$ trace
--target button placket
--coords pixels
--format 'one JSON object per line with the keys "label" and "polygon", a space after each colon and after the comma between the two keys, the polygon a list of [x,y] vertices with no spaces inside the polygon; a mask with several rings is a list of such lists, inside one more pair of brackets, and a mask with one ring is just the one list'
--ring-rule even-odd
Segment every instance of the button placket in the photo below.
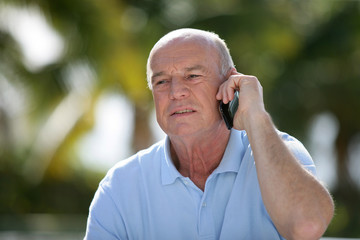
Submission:
{"label": "button placket", "polygon": [[202,197],[199,203],[199,216],[198,220],[199,232],[200,239],[215,239],[214,225],[214,221],[213,217],[209,203],[207,196],[209,195],[208,192],[212,190],[210,182],[211,178],[209,178],[206,183],[205,189]]}

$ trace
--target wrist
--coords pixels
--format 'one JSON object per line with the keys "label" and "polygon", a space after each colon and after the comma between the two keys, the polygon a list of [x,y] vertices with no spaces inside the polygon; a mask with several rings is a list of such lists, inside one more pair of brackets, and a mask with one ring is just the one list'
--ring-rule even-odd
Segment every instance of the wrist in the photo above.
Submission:
{"label": "wrist", "polygon": [[274,129],[274,125],[272,121],[271,117],[268,112],[264,111],[266,110],[261,110],[247,115],[247,116],[244,120],[244,127],[247,133],[250,134],[255,130],[257,130],[257,131],[261,129],[266,130],[272,130]]}

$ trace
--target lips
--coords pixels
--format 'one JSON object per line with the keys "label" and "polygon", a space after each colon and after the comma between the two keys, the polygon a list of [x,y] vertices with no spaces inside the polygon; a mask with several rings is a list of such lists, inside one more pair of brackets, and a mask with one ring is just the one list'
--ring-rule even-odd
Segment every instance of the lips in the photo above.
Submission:
{"label": "lips", "polygon": [[196,112],[194,110],[190,109],[180,109],[182,110],[177,110],[172,113],[171,116],[179,114],[183,114],[187,113]]}

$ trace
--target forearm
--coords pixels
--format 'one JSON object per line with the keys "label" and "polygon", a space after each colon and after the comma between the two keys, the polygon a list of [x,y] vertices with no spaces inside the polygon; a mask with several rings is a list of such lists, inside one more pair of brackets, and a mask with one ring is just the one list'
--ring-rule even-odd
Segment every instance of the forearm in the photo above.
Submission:
{"label": "forearm", "polygon": [[326,229],[333,215],[333,202],[328,192],[298,161],[287,147],[276,130],[269,115],[265,112],[260,112],[244,123],[248,135],[255,159],[259,183],[264,203],[269,214],[281,234],[288,239],[297,238],[298,234],[303,234],[300,239],[315,239],[320,237]]}

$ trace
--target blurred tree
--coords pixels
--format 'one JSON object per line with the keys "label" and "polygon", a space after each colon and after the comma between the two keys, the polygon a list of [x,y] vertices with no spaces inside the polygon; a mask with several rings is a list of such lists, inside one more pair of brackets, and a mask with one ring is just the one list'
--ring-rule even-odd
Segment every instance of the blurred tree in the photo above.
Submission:
{"label": "blurred tree", "polygon": [[[65,174],[69,173],[63,157],[60,163],[56,163],[57,156],[65,155],[59,150],[67,152],[68,148],[61,148],[61,145],[72,139],[77,138],[91,127],[93,121],[91,116],[96,98],[105,91],[112,89],[126,95],[134,104],[137,127],[133,128],[142,135],[135,134],[134,149],[144,148],[152,141],[151,133],[146,124],[151,110],[150,93],[145,87],[145,69],[146,57],[143,53],[137,38],[130,32],[124,30],[121,24],[121,17],[126,7],[120,2],[109,1],[105,4],[95,1],[11,1],[12,5],[17,4],[21,7],[27,9],[39,7],[48,21],[56,30],[60,32],[66,47],[66,51],[61,60],[54,64],[42,68],[35,71],[27,69],[20,60],[20,54],[9,53],[4,56],[10,66],[3,68],[12,70],[2,73],[12,81],[19,81],[26,91],[30,93],[29,101],[34,106],[29,114],[33,119],[32,124],[38,128],[34,133],[35,143],[29,142],[30,156],[26,163],[31,181],[41,180],[41,171],[45,172],[48,167],[62,169],[52,169],[59,174]],[[9,51],[11,38],[2,38],[4,48]],[[64,114],[68,116],[62,118],[62,132],[54,130],[59,127],[59,117]],[[85,75],[76,75],[76,72],[85,71]],[[13,72],[17,72],[17,79]],[[47,136],[51,132],[53,137]],[[16,60],[16,65],[11,62]]]}
{"label": "blurred tree", "polygon": [[348,225],[342,229],[342,237],[360,236],[356,229],[360,222],[360,209],[359,205],[360,197],[359,190],[355,184],[349,172],[349,146],[354,137],[358,135],[360,130],[360,115],[357,110],[360,106],[360,70],[359,66],[360,58],[360,7],[359,2],[346,2],[335,15],[317,27],[316,31],[307,38],[297,56],[285,67],[285,71],[278,79],[277,87],[271,94],[271,110],[275,113],[276,119],[280,126],[299,135],[304,132],[311,118],[316,114],[323,112],[331,112],[338,119],[339,131],[335,142],[337,165],[337,184],[333,192],[335,198],[340,205],[345,204],[345,208],[339,208],[340,211],[347,211],[348,217],[347,221]]}
{"label": "blurred tree", "polygon": [[[1,18],[0,31],[0,83],[7,86],[0,91],[1,133],[0,159],[1,191],[10,193],[0,197],[0,212],[5,213],[54,212],[86,212],[94,191],[103,172],[96,173],[86,172],[75,163],[74,147],[77,140],[94,125],[94,107],[98,97],[105,92],[113,91],[126,95],[134,104],[136,120],[134,150],[148,146],[152,139],[151,132],[147,124],[152,108],[150,91],[146,87],[145,72],[146,56],[143,52],[145,47],[131,30],[126,31],[122,25],[122,15],[126,8],[123,3],[109,0],[106,4],[96,1],[52,1],[32,0],[26,1],[17,0],[0,2],[1,17],[9,10],[21,9],[23,14],[29,14],[33,11],[44,16],[48,23],[60,33],[66,49],[58,61],[35,69],[29,68],[23,60],[23,53],[19,44],[14,38],[4,18]],[[24,117],[11,115],[13,104],[20,99],[24,105],[19,114],[24,114]],[[72,193],[66,197],[66,192]],[[63,199],[58,202],[53,199]]]}

